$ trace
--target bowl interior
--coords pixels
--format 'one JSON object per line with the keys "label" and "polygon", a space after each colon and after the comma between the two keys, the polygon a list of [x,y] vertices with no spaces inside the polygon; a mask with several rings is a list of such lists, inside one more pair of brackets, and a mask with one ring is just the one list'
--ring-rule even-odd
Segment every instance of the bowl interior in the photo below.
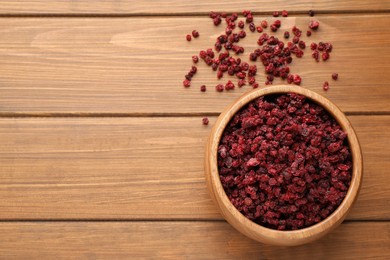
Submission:
{"label": "bowl interior", "polygon": [[[244,95],[226,109],[219,117],[214,126],[210,136],[208,150],[208,158],[206,158],[206,171],[209,188],[214,199],[227,221],[243,233],[256,240],[270,244],[291,245],[296,245],[306,243],[316,239],[325,234],[342,222],[356,199],[361,184],[362,176],[362,159],[359,142],[353,129],[349,121],[339,108],[326,98],[312,91],[299,87],[295,87],[284,85],[280,85],[252,91]],[[297,230],[289,231],[280,231],[264,227],[248,219],[243,215],[232,205],[223,188],[219,176],[217,162],[217,153],[220,140],[225,128],[232,118],[240,109],[253,100],[261,96],[276,94],[292,93],[291,92],[303,95],[324,108],[332,115],[346,133],[352,156],[352,179],[347,194],[337,209],[325,219],[318,223],[312,226]]]}

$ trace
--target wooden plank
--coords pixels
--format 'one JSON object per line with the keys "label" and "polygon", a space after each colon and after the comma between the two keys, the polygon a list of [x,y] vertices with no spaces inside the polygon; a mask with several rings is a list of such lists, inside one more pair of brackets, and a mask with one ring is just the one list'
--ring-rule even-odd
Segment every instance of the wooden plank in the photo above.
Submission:
{"label": "wooden plank", "polygon": [[[201,118],[194,117],[184,118],[46,118],[0,119],[0,199],[0,219],[191,219],[221,219],[206,190],[203,167],[204,146],[210,127],[201,126]],[[389,179],[390,158],[389,133],[390,116],[350,116],[362,146],[364,161],[364,179],[361,193],[355,206],[348,218],[352,219],[369,220],[390,220],[390,183],[384,180]],[[211,124],[216,120],[212,117]]]}
{"label": "wooden plank", "polygon": [[[191,56],[200,50],[211,46],[215,38],[221,31],[221,27],[214,27],[209,18],[197,17],[181,17],[141,18],[107,18],[12,18],[0,19],[0,31],[2,35],[0,39],[0,113],[128,113],[132,114],[169,113],[219,113],[224,107],[250,88],[248,87],[228,93],[216,93],[214,87],[218,82],[215,73],[203,63],[199,65],[199,72],[193,80],[193,87],[187,90],[182,87],[183,77],[192,64]],[[324,40],[334,43],[334,49],[328,62],[317,64],[311,57],[311,51],[307,47],[302,61],[297,59],[291,64],[292,72],[301,74],[303,78],[302,86],[318,92],[328,97],[347,112],[366,111],[389,112],[390,88],[390,62],[390,15],[361,15],[357,16],[318,16],[322,28],[306,42]],[[311,17],[290,17],[283,19],[282,29],[277,33],[280,37],[284,30],[290,28],[295,24],[304,29]],[[245,40],[246,55],[256,47],[257,34],[249,34]],[[200,31],[201,37],[188,43],[184,36],[195,28]],[[324,94],[321,86],[325,80],[330,80],[330,90]],[[336,82],[331,80],[331,72],[338,72],[341,78]],[[208,86],[207,93],[201,93],[198,88],[202,83]],[[266,79],[260,72],[257,80],[261,83]]]}
{"label": "wooden plank", "polygon": [[242,235],[225,222],[144,222],[62,222],[20,223],[0,223],[0,245],[0,257],[7,259],[80,259],[127,259],[131,258],[144,259],[277,259],[388,259],[390,255],[389,241],[390,222],[374,223],[355,222],[343,224],[323,239],[313,243],[296,247],[278,247],[261,244],[247,238]]}
{"label": "wooden plank", "polygon": [[366,12],[373,11],[383,11],[390,10],[390,2],[377,0],[371,1],[366,0],[362,1],[319,1],[301,0],[292,2],[280,0],[272,1],[258,1],[250,0],[243,3],[237,0],[229,1],[218,1],[200,0],[195,2],[174,0],[156,1],[152,4],[148,1],[144,0],[138,1],[112,0],[107,0],[98,2],[91,0],[77,0],[79,1],[65,0],[50,1],[42,0],[22,0],[18,1],[2,1],[0,8],[0,13],[9,14],[61,14],[65,13],[76,14],[165,14],[176,14],[181,13],[185,14],[200,13],[207,13],[212,10],[217,11],[235,12],[239,11],[243,8],[259,12],[271,13],[272,11],[284,9],[295,12],[306,12],[311,9],[316,11],[323,12],[362,11]]}

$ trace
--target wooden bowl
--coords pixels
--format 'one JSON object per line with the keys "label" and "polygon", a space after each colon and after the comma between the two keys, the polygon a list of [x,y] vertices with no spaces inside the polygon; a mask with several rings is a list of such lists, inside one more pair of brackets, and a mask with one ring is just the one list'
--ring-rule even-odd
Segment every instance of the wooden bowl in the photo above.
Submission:
{"label": "wooden bowl", "polygon": [[[261,89],[257,89],[245,94],[232,104],[226,108],[217,120],[211,131],[208,142],[206,146],[205,161],[205,166],[206,180],[210,194],[222,214],[227,221],[240,232],[249,237],[260,242],[273,245],[294,246],[311,242],[322,237],[335,228],[343,221],[350,210],[357,197],[362,181],[362,157],[359,143],[355,133],[349,121],[336,105],[324,97],[314,92],[301,87],[284,85],[278,85]],[[326,109],[337,121],[342,128],[348,135],[348,140],[352,156],[352,178],[350,186],[346,196],[337,209],[328,217],[315,225],[302,229],[290,231],[280,231],[264,227],[248,219],[243,215],[232,205],[225,192],[221,183],[217,163],[217,151],[220,140],[225,128],[233,116],[244,106],[253,100],[261,96],[272,94],[280,94],[292,92],[303,95]]]}

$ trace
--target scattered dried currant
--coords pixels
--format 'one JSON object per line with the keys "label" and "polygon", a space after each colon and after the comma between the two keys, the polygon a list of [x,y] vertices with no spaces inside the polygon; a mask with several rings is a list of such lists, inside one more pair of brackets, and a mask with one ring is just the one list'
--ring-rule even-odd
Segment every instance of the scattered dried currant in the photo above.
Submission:
{"label": "scattered dried currant", "polygon": [[209,124],[209,120],[206,116],[205,118],[202,118],[202,124],[204,125],[208,125]]}
{"label": "scattered dried currant", "polygon": [[310,37],[312,33],[309,29],[306,33],[306,36],[309,37]]}
{"label": "scattered dried currant", "polygon": [[219,85],[216,85],[216,91],[219,92],[223,92],[224,88],[225,87],[221,84],[217,84]]}
{"label": "scattered dried currant", "polygon": [[332,78],[333,80],[337,80],[338,78],[338,73],[332,73]]}
{"label": "scattered dried currant", "polygon": [[200,88],[201,93],[202,92],[206,92],[206,86],[205,85],[201,85]]}
{"label": "scattered dried currant", "polygon": [[198,38],[199,36],[199,32],[195,30],[192,31],[192,35],[194,38]]}
{"label": "scattered dried currant", "polygon": [[315,14],[313,10],[309,10],[308,12],[309,16],[313,17]]}
{"label": "scattered dried currant", "polygon": [[183,86],[187,88],[190,87],[191,82],[189,81],[191,80],[185,79],[183,82]]}
{"label": "scattered dried currant", "polygon": [[323,84],[323,88],[326,92],[329,88],[329,84],[328,81],[325,81]]}
{"label": "scattered dried currant", "polygon": [[262,20],[264,21],[261,21],[261,25],[264,29],[268,27],[268,24],[266,20]]}
{"label": "scattered dried currant", "polygon": [[313,30],[317,30],[318,29],[320,24],[319,23],[319,22],[315,20],[311,20],[309,24],[309,28]]}
{"label": "scattered dried currant", "polygon": [[194,55],[193,57],[192,55],[192,61],[195,63],[197,63],[199,60],[198,56]]}
{"label": "scattered dried currant", "polygon": [[284,10],[281,12],[281,13],[283,17],[288,17],[288,11]]}
{"label": "scattered dried currant", "polygon": [[277,11],[275,11],[272,13],[273,17],[278,17],[279,16],[279,12]]}
{"label": "scattered dried currant", "polygon": [[192,38],[191,35],[187,34],[189,35],[186,35],[186,39],[187,41],[191,41]]}
{"label": "scattered dried currant", "polygon": [[290,37],[290,33],[287,31],[285,31],[284,34],[284,38],[287,39]]}
{"label": "scattered dried currant", "polygon": [[329,57],[329,53],[325,52],[323,52],[321,56],[322,56],[322,60],[324,61],[328,60],[330,56]]}

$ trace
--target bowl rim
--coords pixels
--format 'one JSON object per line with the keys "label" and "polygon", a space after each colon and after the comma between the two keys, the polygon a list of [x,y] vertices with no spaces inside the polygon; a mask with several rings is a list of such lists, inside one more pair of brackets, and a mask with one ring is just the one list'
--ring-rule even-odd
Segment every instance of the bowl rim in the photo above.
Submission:
{"label": "bowl rim", "polygon": [[[298,86],[280,85],[277,85],[251,91],[243,95],[224,110],[218,118],[210,134],[206,152],[206,173],[210,192],[214,200],[217,204],[222,214],[228,222],[241,232],[254,239],[265,243],[277,245],[297,245],[310,242],[326,234],[342,222],[350,210],[357,197],[361,185],[363,173],[362,171],[363,165],[360,145],[355,132],[350,122],[344,114],[333,102],[321,95],[313,91]],[[302,229],[285,231],[271,229],[260,225],[248,219],[231,203],[222,186],[219,175],[217,161],[217,155],[219,143],[225,128],[235,114],[243,107],[258,97],[273,94],[285,94],[287,93],[295,93],[303,95],[312,101],[321,106],[330,113],[346,133],[352,156],[352,179],[346,195],[342,202],[333,213],[319,223]]]}

